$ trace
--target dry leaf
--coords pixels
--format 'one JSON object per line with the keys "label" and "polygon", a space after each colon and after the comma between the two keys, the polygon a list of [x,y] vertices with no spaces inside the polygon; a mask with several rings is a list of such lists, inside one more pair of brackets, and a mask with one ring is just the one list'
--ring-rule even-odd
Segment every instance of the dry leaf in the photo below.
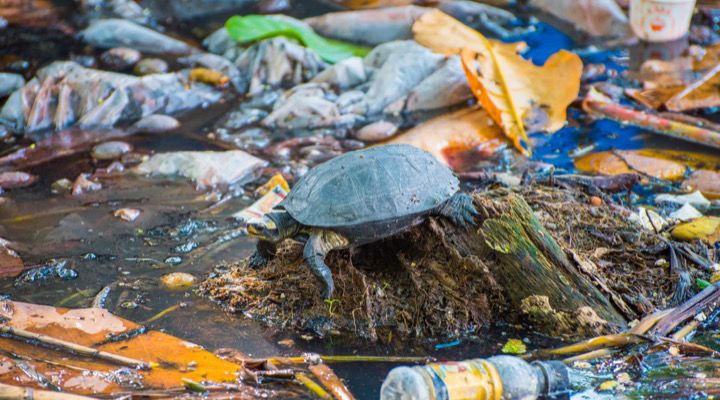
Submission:
{"label": "dry leaf", "polygon": [[720,199],[720,173],[716,171],[703,169],[693,172],[689,178],[683,182],[683,186],[685,189],[693,191],[698,189],[705,197],[713,199]]}
{"label": "dry leaf", "polygon": [[[110,394],[129,389],[120,387],[117,380],[124,379],[128,385],[135,374],[138,388],[170,389],[182,387],[181,379],[186,378],[197,381],[223,382],[234,383],[242,366],[221,359],[199,346],[157,331],[150,331],[133,335],[121,336],[139,328],[137,324],[117,317],[102,309],[93,308],[72,310],[3,300],[0,304],[0,317],[9,319],[6,324],[13,328],[26,330],[138,360],[157,363],[158,366],[146,371],[135,370],[123,374],[117,372],[122,366],[97,359],[70,355],[66,352],[54,350],[7,338],[0,338],[0,347],[27,360],[27,364],[42,374],[54,380],[61,389],[78,394]],[[0,382],[17,385],[38,387],[37,382],[28,378],[15,364],[16,360],[0,357]],[[107,341],[117,336],[117,341]],[[3,364],[12,367],[3,369]]]}
{"label": "dry leaf", "polygon": [[683,177],[686,171],[686,165],[681,162],[673,161],[670,156],[657,152],[645,150],[639,150],[635,151],[617,151],[613,152],[609,151],[589,154],[575,160],[575,165],[579,170],[584,172],[605,175],[616,175],[635,172],[658,179],[677,180]]}
{"label": "dry leaf", "polygon": [[391,140],[390,143],[401,143],[410,144],[429,152],[439,160],[455,169],[462,169],[460,157],[463,153],[473,153],[479,157],[488,157],[506,144],[506,140],[502,132],[483,109],[467,108],[451,113],[442,115],[417,126]]}
{"label": "dry leaf", "polygon": [[697,81],[681,90],[665,102],[667,109],[673,111],[679,111],[720,106],[720,64],[719,64],[705,74]]}
{"label": "dry leaf", "polygon": [[[583,66],[579,56],[563,50],[550,57],[544,66],[539,67],[518,55],[518,45],[501,43],[489,40],[479,33],[441,11],[435,10],[424,15],[413,25],[414,38],[417,42],[435,51],[447,54],[460,53],[469,84],[480,103],[515,145],[518,150],[527,155],[531,153],[525,127],[531,122],[530,130],[553,132],[561,128],[566,122],[566,109],[578,94]],[[474,60],[477,60],[481,75],[477,73]]]}

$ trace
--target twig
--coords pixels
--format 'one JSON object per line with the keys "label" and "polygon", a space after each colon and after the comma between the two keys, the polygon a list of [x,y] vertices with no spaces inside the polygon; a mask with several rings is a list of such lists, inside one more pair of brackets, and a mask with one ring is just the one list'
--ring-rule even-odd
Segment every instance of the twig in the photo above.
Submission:
{"label": "twig", "polygon": [[114,354],[55,338],[49,336],[7,326],[0,326],[0,334],[5,334],[16,337],[33,340],[51,346],[56,347],[62,350],[71,351],[85,356],[97,358],[140,369],[150,369],[152,365],[146,362]]}
{"label": "twig", "polygon": [[657,133],[675,138],[705,145],[716,148],[720,148],[720,132],[713,131],[696,126],[663,118],[655,114],[648,113],[632,109],[613,102],[608,98],[592,88],[583,102],[583,108],[586,112],[598,115],[618,121],[651,130]]}
{"label": "twig", "polygon": [[[384,356],[340,355],[320,355],[319,357],[322,362],[329,363],[363,362],[377,362],[400,363],[428,363],[436,360],[432,357],[400,356]],[[280,358],[273,358],[270,360],[275,360],[283,363],[296,364],[303,364],[307,362],[306,357],[282,357]]]}
{"label": "twig", "polygon": [[0,399],[17,400],[25,400],[29,399],[36,400],[93,400],[95,398],[59,392],[48,391],[10,385],[0,383]]}
{"label": "twig", "polygon": [[695,320],[692,320],[682,328],[675,332],[671,337],[675,340],[682,340],[696,329],[699,325],[699,321]]}
{"label": "twig", "polygon": [[354,400],[355,398],[343,383],[332,370],[325,364],[317,364],[309,367],[309,369],[312,373],[332,394],[337,400]]}
{"label": "twig", "polygon": [[174,305],[167,308],[161,311],[147,320],[142,323],[145,325],[156,321],[163,317],[169,313],[181,308],[183,303],[179,303],[179,304]]}
{"label": "twig", "polygon": [[306,374],[304,373],[297,373],[295,376],[296,380],[316,395],[321,399],[332,399],[332,396]]}

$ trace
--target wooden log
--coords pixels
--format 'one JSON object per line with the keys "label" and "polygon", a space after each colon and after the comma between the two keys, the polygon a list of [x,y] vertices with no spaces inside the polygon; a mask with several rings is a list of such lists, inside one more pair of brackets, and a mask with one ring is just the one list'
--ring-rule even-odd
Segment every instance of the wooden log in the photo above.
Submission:
{"label": "wooden log", "polygon": [[532,296],[547,296],[552,307],[565,312],[573,312],[583,307],[590,307],[602,318],[608,322],[621,326],[625,325],[625,319],[602,293],[575,267],[559,244],[542,225],[522,197],[512,194],[506,198],[506,210],[501,210],[499,215],[486,219],[482,224],[481,233],[486,243],[496,256],[493,271],[511,303],[517,305]]}

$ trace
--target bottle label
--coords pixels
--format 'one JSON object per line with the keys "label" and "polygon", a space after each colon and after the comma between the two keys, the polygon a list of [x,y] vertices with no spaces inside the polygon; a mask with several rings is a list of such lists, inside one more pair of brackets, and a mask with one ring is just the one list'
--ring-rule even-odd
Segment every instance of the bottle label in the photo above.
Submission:
{"label": "bottle label", "polygon": [[426,371],[431,378],[435,392],[435,400],[489,400],[495,397],[494,393],[496,388],[493,388],[492,381],[490,377],[483,367],[471,361],[461,362],[434,363],[425,366]]}

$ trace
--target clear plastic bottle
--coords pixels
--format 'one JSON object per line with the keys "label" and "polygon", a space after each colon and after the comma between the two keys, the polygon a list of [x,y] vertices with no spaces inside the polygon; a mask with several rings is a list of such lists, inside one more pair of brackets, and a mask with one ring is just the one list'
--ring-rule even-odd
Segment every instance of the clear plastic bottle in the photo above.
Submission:
{"label": "clear plastic bottle", "polygon": [[424,366],[406,367],[397,367],[390,371],[381,388],[381,400],[530,400],[539,398],[564,399],[569,397],[569,370],[562,362],[558,361],[528,363],[520,358],[511,356],[497,356],[486,359],[476,359],[459,362],[430,363]]}

